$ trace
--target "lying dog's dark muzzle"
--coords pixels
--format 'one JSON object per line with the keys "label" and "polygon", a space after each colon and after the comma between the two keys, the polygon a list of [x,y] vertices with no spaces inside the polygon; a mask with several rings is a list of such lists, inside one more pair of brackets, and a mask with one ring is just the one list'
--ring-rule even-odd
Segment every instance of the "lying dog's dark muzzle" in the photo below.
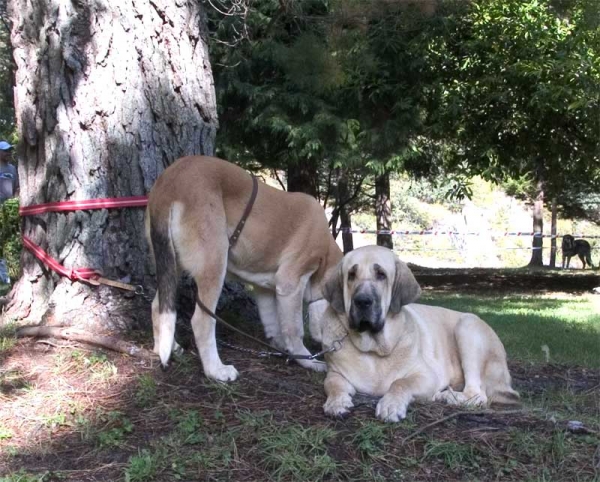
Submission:
{"label": "lying dog's dark muzzle", "polygon": [[370,331],[372,333],[377,333],[382,330],[384,324],[381,311],[381,305],[378,296],[374,293],[368,293],[362,292],[356,294],[352,300],[349,316],[349,325],[351,329],[360,332]]}

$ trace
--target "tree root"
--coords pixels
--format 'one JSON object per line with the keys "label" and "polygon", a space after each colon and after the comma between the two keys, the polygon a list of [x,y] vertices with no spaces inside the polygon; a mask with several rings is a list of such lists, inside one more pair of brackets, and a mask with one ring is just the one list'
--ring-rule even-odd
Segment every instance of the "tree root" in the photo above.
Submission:
{"label": "tree root", "polygon": [[133,344],[112,336],[95,335],[77,328],[57,326],[27,326],[17,330],[16,335],[18,338],[27,337],[51,337],[95,345],[104,348],[117,352],[140,358],[147,358],[158,359],[157,355],[153,352],[144,348],[138,347]]}

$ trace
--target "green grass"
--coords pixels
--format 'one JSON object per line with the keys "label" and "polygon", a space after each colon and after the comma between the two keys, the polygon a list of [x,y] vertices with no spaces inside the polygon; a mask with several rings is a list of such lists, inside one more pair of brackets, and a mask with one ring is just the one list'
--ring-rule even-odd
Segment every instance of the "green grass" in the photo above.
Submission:
{"label": "green grass", "polygon": [[259,453],[267,470],[275,480],[321,480],[325,477],[337,473],[337,462],[327,453],[327,442],[335,438],[337,433],[333,430],[325,427],[304,427],[300,425],[293,425],[284,427],[275,427],[261,435],[258,446]]}
{"label": "green grass", "polygon": [[147,406],[153,403],[156,398],[157,392],[157,387],[156,382],[152,376],[148,374],[143,374],[138,377],[138,387],[136,391],[135,396],[136,404],[141,407]]}
{"label": "green grass", "polygon": [[455,310],[475,313],[488,323],[496,332],[504,344],[509,358],[541,363],[547,362],[543,347],[548,346],[549,362],[573,365],[582,365],[600,368],[600,299],[591,296],[570,298],[562,296],[520,296],[516,295],[488,296],[479,293],[466,295],[427,294],[422,297],[421,303],[441,306]]}
{"label": "green grass", "polygon": [[352,443],[362,454],[369,457],[376,456],[380,454],[387,439],[386,426],[381,421],[369,420],[362,423],[360,427],[356,431],[353,437]]}
{"label": "green grass", "polygon": [[133,432],[134,427],[129,418],[119,411],[113,411],[105,412],[99,409],[96,415],[98,424],[102,424],[96,435],[96,440],[97,444],[100,448],[115,447],[120,447],[124,442],[127,436]]}
{"label": "green grass", "polygon": [[0,327],[0,357],[6,352],[13,348],[16,342],[16,333],[18,326],[14,323],[7,323]]}
{"label": "green grass", "polygon": [[145,449],[140,451],[137,455],[130,457],[128,465],[125,471],[125,482],[143,482],[153,480],[155,480],[160,463],[160,457]]}
{"label": "green grass", "polygon": [[0,477],[0,482],[48,482],[57,480],[61,480],[59,474],[51,472],[46,472],[39,474],[31,474],[22,469],[18,471],[6,476]]}
{"label": "green grass", "polygon": [[437,459],[443,461],[444,465],[451,470],[455,470],[459,468],[474,468],[479,467],[479,462],[483,456],[476,447],[472,444],[459,443],[454,441],[441,441],[432,439],[425,445],[424,452],[424,460],[433,459]]}

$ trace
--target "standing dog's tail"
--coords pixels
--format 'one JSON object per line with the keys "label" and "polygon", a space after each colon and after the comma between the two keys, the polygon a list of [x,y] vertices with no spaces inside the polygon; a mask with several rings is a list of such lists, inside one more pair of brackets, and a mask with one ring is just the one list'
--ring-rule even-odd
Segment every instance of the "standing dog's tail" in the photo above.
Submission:
{"label": "standing dog's tail", "polygon": [[152,317],[154,337],[154,351],[159,355],[162,365],[166,367],[174,345],[175,337],[176,309],[176,297],[178,278],[177,256],[171,235],[172,231],[171,226],[172,217],[170,209],[161,210],[153,216],[149,205],[147,210],[145,223],[146,233],[154,257],[157,282],[157,293],[152,304]]}

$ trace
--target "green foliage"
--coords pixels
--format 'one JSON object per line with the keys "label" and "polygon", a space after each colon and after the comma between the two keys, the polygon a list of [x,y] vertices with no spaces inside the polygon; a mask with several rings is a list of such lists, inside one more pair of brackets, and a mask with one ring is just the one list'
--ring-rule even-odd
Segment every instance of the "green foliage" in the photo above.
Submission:
{"label": "green foliage", "polygon": [[[318,161],[334,152],[347,128],[346,119],[339,118],[327,101],[327,95],[342,82],[342,73],[327,47],[326,32],[322,24],[307,18],[326,18],[327,2],[316,0],[283,4],[267,0],[262,0],[254,3],[247,16],[221,16],[215,9],[209,9],[210,28],[215,39],[211,44],[211,50],[221,125],[219,136],[219,152],[228,159],[248,163],[259,159],[263,166],[284,168],[290,163]],[[234,48],[222,42],[230,41],[234,31],[247,31],[249,37],[239,40]]]}
{"label": "green foliage", "polygon": [[245,15],[223,15],[209,8],[210,28],[213,38],[211,49],[221,125],[218,140],[218,154],[252,168],[257,162],[264,167],[285,169],[295,165],[311,165],[323,198],[339,206],[347,201],[337,190],[338,170],[352,172],[345,179],[349,193],[358,193],[352,200],[351,211],[371,201],[360,195],[364,177],[394,170],[405,170],[428,174],[433,170],[422,161],[426,156],[425,141],[415,139],[423,124],[424,116],[422,103],[425,83],[421,57],[424,51],[417,37],[429,24],[424,16],[400,3],[390,2],[331,2],[323,0],[296,2],[279,2],[260,0],[253,3]]}
{"label": "green foliage", "polygon": [[6,259],[9,273],[12,280],[18,278],[20,267],[20,257],[22,249],[22,245],[20,231],[19,202],[17,198],[10,198],[0,205],[0,257]]}
{"label": "green foliage", "polygon": [[[563,1],[558,9],[552,3],[535,0],[491,0],[471,3],[466,15],[451,15],[446,25],[449,34],[439,37],[431,46],[432,55],[436,56],[441,73],[437,99],[439,103],[437,132],[445,136],[454,131],[454,155],[448,158],[447,169],[452,170],[466,163],[471,173],[477,173],[488,179],[499,181],[533,178],[545,181],[546,193],[559,197],[569,191],[592,191],[600,186],[600,153],[598,146],[600,127],[598,87],[600,83],[600,32],[589,16],[590,0]],[[523,186],[518,191],[522,195],[528,186]]]}
{"label": "green foliage", "polygon": [[12,143],[16,141],[15,134],[15,121],[13,97],[13,70],[14,68],[12,56],[12,49],[10,43],[10,35],[4,17],[0,26],[0,139],[5,139]]}
{"label": "green foliage", "polygon": [[[248,15],[219,17],[212,13],[212,36],[222,42],[237,32],[244,32],[234,48],[214,41],[212,47],[221,124],[219,151],[233,161],[254,162],[284,169],[292,163],[312,162],[321,180],[327,180],[331,167],[378,175],[388,171],[408,172],[420,177],[443,176],[450,200],[460,200],[473,194],[468,181],[475,173],[495,182],[506,182],[508,191],[520,197],[531,196],[531,180],[544,180],[546,193],[572,212],[590,211],[590,198],[600,188],[599,114],[600,52],[599,14],[595,0],[542,1],[536,0],[490,0],[483,2],[439,1],[434,14],[412,2],[319,1],[301,2],[279,2],[263,0],[252,3]],[[368,206],[365,196],[359,202]],[[331,186],[322,182],[321,190]]]}

